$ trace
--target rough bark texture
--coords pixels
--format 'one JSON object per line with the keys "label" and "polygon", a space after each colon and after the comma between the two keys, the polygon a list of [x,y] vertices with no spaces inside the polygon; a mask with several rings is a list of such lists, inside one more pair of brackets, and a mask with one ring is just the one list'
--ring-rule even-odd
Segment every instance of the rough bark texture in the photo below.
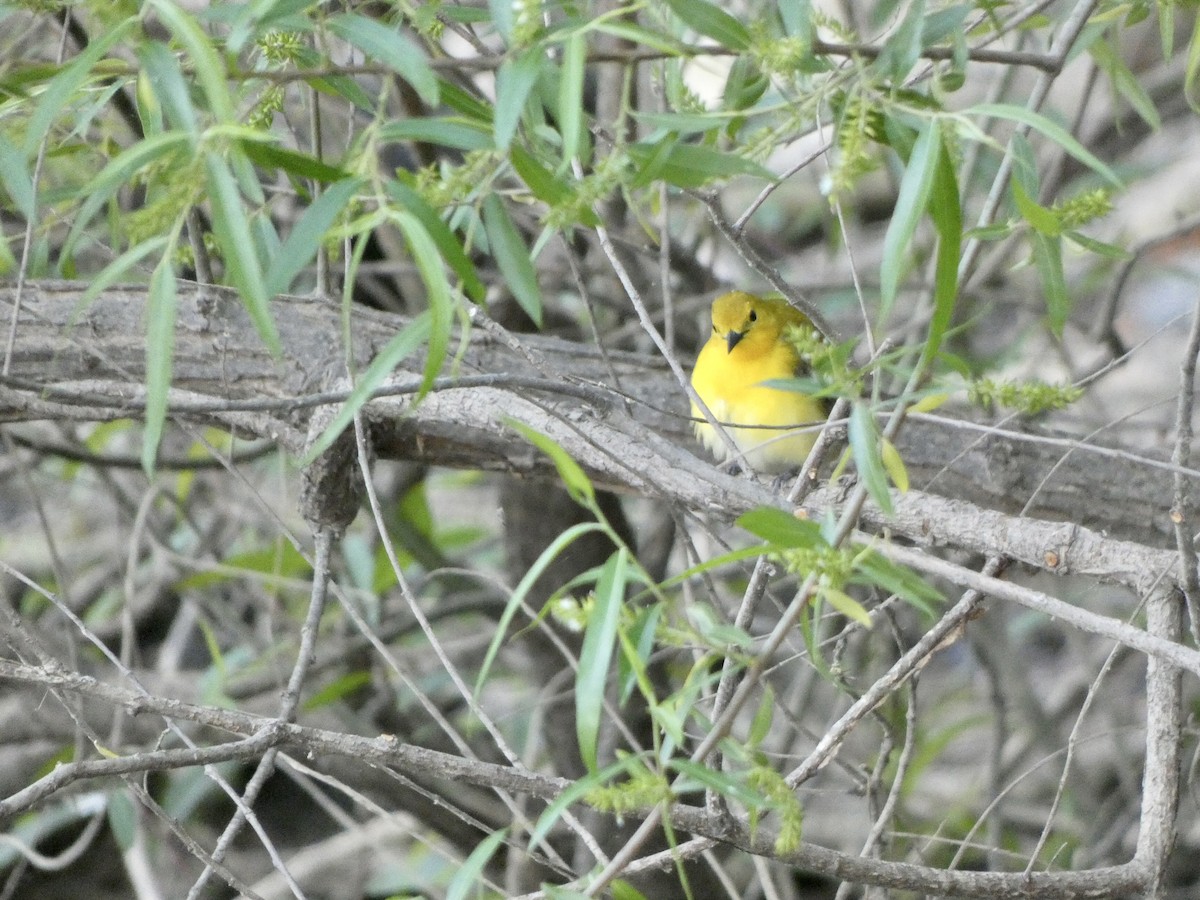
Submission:
{"label": "rough bark texture", "polygon": [[[504,424],[504,417],[518,418],[556,438],[601,486],[676,500],[693,509],[728,516],[770,498],[768,491],[747,479],[725,475],[696,456],[683,393],[664,363],[656,357],[592,347],[535,335],[510,336],[494,327],[472,329],[460,363],[415,409],[410,399],[421,374],[421,358],[405,360],[388,383],[399,392],[371,404],[375,450],[382,457],[537,475],[554,475],[550,462]],[[272,359],[233,293],[218,288],[181,285],[171,401],[173,414],[220,424],[242,435],[276,439],[291,452],[302,451],[316,394],[334,387],[345,372],[339,306],[330,301],[281,296],[274,301],[283,353]],[[1017,513],[1036,494],[1030,515],[1053,520],[1064,519],[1114,536],[1162,547],[1169,531],[1170,469],[1131,463],[1130,458],[1014,437],[914,420],[902,432],[900,447],[914,487],[1007,513]],[[82,284],[44,283],[25,286],[8,377],[0,379],[0,420],[99,420],[140,415],[144,405],[146,291],[141,288],[110,289],[81,309]],[[356,308],[352,315],[353,356],[361,369],[406,322],[401,317]],[[0,286],[0,309],[12,314],[15,290]]]}

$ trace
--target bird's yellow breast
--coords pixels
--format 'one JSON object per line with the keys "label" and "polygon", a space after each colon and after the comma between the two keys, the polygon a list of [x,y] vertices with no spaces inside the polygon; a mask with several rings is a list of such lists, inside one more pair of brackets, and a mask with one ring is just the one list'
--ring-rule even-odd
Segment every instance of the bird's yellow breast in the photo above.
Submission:
{"label": "bird's yellow breast", "polygon": [[[713,333],[699,354],[692,376],[692,386],[737,447],[741,461],[758,472],[780,472],[803,464],[816,438],[815,427],[826,419],[822,401],[801,393],[764,386],[763,382],[794,377],[801,360],[783,333],[789,324],[807,324],[807,318],[783,301],[762,299],[739,291],[720,297],[713,305]],[[731,456],[728,447],[707,420],[695,423],[696,436],[721,461]],[[703,413],[693,404],[693,417],[703,420]]]}

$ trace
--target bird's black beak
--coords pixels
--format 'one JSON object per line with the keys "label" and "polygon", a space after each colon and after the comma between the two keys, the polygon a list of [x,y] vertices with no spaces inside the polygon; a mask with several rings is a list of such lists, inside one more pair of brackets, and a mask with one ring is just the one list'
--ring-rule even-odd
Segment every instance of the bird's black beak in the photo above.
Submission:
{"label": "bird's black beak", "polygon": [[734,348],[741,340],[744,336],[746,332],[735,331],[731,330],[726,336],[728,352],[732,352]]}

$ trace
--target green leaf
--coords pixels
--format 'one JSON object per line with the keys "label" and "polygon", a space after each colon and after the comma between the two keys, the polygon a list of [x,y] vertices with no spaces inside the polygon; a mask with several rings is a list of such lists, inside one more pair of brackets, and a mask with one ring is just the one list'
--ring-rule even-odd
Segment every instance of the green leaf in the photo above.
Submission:
{"label": "green leaf", "polygon": [[238,146],[249,160],[267,170],[281,169],[293,177],[328,183],[338,182],[351,177],[349,172],[320,160],[309,154],[293,151],[277,145],[259,140],[243,140],[238,142]]}
{"label": "green leaf", "polygon": [[617,628],[624,602],[629,552],[622,546],[606,563],[597,582],[595,601],[591,609],[580,654],[576,683],[576,727],[581,756],[589,772],[596,773],[599,731],[608,673],[616,639]]}
{"label": "green leaf", "polygon": [[571,196],[571,189],[566,183],[538,161],[534,156],[518,145],[513,145],[510,150],[510,160],[517,173],[525,182],[536,197],[551,206],[567,201]]}
{"label": "green leaf", "polygon": [[400,362],[428,342],[431,326],[431,313],[427,311],[415,317],[382,348],[356,383],[351,393],[334,419],[305,455],[304,462],[310,462],[327,449],[348,425],[374,392],[393,371]]}
{"label": "green leaf", "polygon": [[486,837],[472,852],[464,863],[459,867],[447,888],[446,900],[467,900],[489,861],[507,837],[507,828],[503,828]]}
{"label": "green leaf", "polygon": [[361,185],[362,178],[350,178],[335,183],[322,193],[305,211],[297,221],[278,252],[273,255],[265,277],[267,295],[272,297],[289,291],[297,274],[314,259],[326,234],[339,214],[343,211]]}
{"label": "green leaf", "polygon": [[418,220],[432,238],[444,261],[459,278],[463,289],[467,295],[478,302],[483,300],[487,290],[478,276],[474,265],[463,249],[457,237],[425,200],[405,182],[397,180],[385,181],[385,191]]}
{"label": "green leaf", "polygon": [[658,31],[640,26],[627,20],[617,19],[592,20],[590,26],[593,30],[619,38],[632,44],[640,44],[668,56],[681,56],[688,50],[684,44],[670,36]]}
{"label": "green leaf", "polygon": [[867,628],[871,627],[871,619],[869,614],[860,603],[842,591],[826,586],[821,589],[820,596],[841,614]]}
{"label": "green leaf", "polygon": [[29,119],[25,129],[24,153],[27,158],[32,158],[55,120],[69,100],[90,76],[93,68],[117,42],[124,39],[137,22],[136,17],[124,20],[95,39],[64,68],[54,76],[38,98],[36,107]]}
{"label": "green leaf", "polygon": [[1134,255],[1124,247],[1101,241],[1076,231],[1068,231],[1063,236],[1080,247],[1103,257],[1119,261],[1125,261],[1131,259]]}
{"label": "green leaf", "polygon": [[110,830],[117,845],[122,851],[129,851],[134,845],[138,831],[138,813],[129,794],[123,791],[115,791],[107,795],[106,813]]}
{"label": "green leaf", "polygon": [[903,493],[907,493],[909,489],[909,480],[907,470],[899,451],[891,441],[881,437],[881,458],[884,468],[893,484]]}
{"label": "green leaf", "polygon": [[880,73],[894,82],[900,83],[915,64],[922,49],[922,38],[925,10],[925,0],[915,0],[909,6],[899,25],[886,40],[874,66]]}
{"label": "green leaf", "polygon": [[140,244],[134,245],[115,259],[98,274],[90,278],[87,288],[79,300],[79,308],[84,308],[109,287],[121,281],[126,273],[144,258],[157,251],[165,252],[168,245],[173,239],[167,235],[159,235]]}
{"label": "green leaf", "polygon": [[332,32],[356,47],[369,57],[391,68],[413,88],[423,103],[429,107],[437,107],[439,100],[439,85],[436,75],[426,60],[423,51],[406,36],[372,19],[356,14],[347,13],[330,18],[327,23]]}
{"label": "green leaf", "polygon": [[819,524],[805,519],[801,519],[781,509],[774,507],[759,507],[741,515],[736,521],[737,525],[775,546],[783,548],[811,548],[826,543],[821,536]]}
{"label": "green leaf", "polygon": [[1062,233],[1062,224],[1057,214],[1052,210],[1037,203],[1026,191],[1022,186],[1019,180],[1014,178],[1011,183],[1011,188],[1015,205],[1023,220],[1027,222],[1033,229],[1043,234],[1056,237]]}
{"label": "green leaf", "polygon": [[943,595],[912,571],[896,564],[873,550],[859,555],[856,559],[855,574],[851,579],[853,583],[873,585],[894,594],[932,617],[935,613],[933,605],[944,602]]}
{"label": "green leaf", "polygon": [[508,45],[511,40],[514,11],[512,0],[488,0],[488,6],[492,21],[497,31]]}
{"label": "green leaf", "polygon": [[749,31],[738,19],[706,0],[666,0],[667,5],[677,17],[696,32],[712,39],[722,46],[735,50],[747,50],[751,42]]}
{"label": "green leaf", "polygon": [[625,881],[619,879],[612,882],[611,889],[613,900],[649,900],[646,896],[632,885]]}
{"label": "green leaf", "polygon": [[1030,233],[1030,238],[1033,260],[1039,275],[1047,308],[1048,324],[1053,333],[1061,338],[1065,324],[1070,312],[1070,300],[1067,290],[1062,258],[1061,238],[1034,231]]}
{"label": "green leaf", "polygon": [[1061,126],[1042,115],[1022,107],[1007,104],[985,103],[970,108],[967,112],[975,116],[1003,118],[1029,126],[1057,144],[1066,152],[1087,166],[1117,187],[1123,187],[1121,180],[1110,168],[1081,144]]}
{"label": "green leaf", "polygon": [[83,235],[87,226],[96,214],[108,201],[137,171],[187,145],[191,139],[185,132],[167,132],[144,139],[121,153],[107,164],[104,169],[79,190],[79,195],[86,198],[76,214],[59,257],[65,261],[72,258],[75,245]]}
{"label": "green leaf", "polygon": [[864,403],[856,403],[852,406],[848,429],[849,445],[860,476],[870,496],[886,515],[892,515],[893,509],[888,483],[879,448],[880,436],[869,406]]}
{"label": "green leaf", "polygon": [[583,94],[587,46],[585,33],[579,32],[570,36],[563,45],[561,67],[557,100],[558,124],[562,140],[562,157],[564,167],[570,166],[571,161],[579,157],[583,142],[585,103]]}
{"label": "green leaf", "polygon": [[618,703],[624,704],[631,694],[635,686],[640,682],[649,684],[648,667],[654,650],[657,631],[663,612],[663,604],[658,603],[639,609],[634,624],[629,631],[628,640],[622,639],[622,646],[625,651],[618,659],[620,688]]}
{"label": "green leaf", "polygon": [[337,678],[305,699],[301,709],[307,712],[313,711],[332,704],[371,684],[373,679],[370,672],[360,670],[348,673]]}
{"label": "green leaf", "polygon": [[471,151],[491,149],[495,144],[491,129],[473,119],[445,117],[429,117],[425,118],[399,120],[387,123],[379,128],[378,135],[381,141],[405,141],[422,142],[465,151]]}
{"label": "green leaf", "polygon": [[880,273],[881,283],[881,320],[886,318],[896,298],[902,277],[907,267],[908,254],[917,226],[929,203],[942,147],[939,121],[933,118],[919,134],[911,152],[901,182],[895,207],[885,237]]}
{"label": "green leaf", "polygon": [[938,242],[935,266],[934,310],[929,329],[929,334],[922,352],[922,365],[928,364],[939,351],[942,340],[950,326],[957,297],[958,275],[961,253],[962,229],[962,210],[953,161],[948,148],[943,145],[936,169],[929,204],[929,212],[938,234]]}
{"label": "green leaf", "polygon": [[269,311],[270,297],[241,196],[228,165],[220,155],[210,151],[205,154],[208,193],[211,201],[213,230],[222,253],[230,279],[236,288],[261,338],[275,356],[281,353],[280,337]]}
{"label": "green leaf", "polygon": [[25,155],[12,145],[4,136],[0,133],[0,180],[16,208],[28,222],[33,222],[36,215],[36,200],[33,182],[27,167]]}
{"label": "green leaf", "polygon": [[1105,71],[1117,93],[1124,98],[1150,128],[1157,131],[1161,126],[1161,119],[1152,99],[1143,87],[1137,76],[1133,74],[1110,43],[1103,41],[1097,41],[1088,49],[1099,66]]}
{"label": "green leaf", "polygon": [[[704,764],[684,759],[673,759],[670,763],[671,767],[690,780],[695,785],[720,794],[724,797],[751,808],[761,804],[763,798],[733,774],[715,770]],[[683,793],[685,786],[677,785],[676,789]]]}
{"label": "green leaf", "polygon": [[171,384],[177,303],[176,277],[171,265],[172,247],[166,252],[151,276],[147,304],[146,367],[146,411],[141,463],[148,476],[153,474],[159,445],[161,441],[166,416],[168,395]]}
{"label": "green leaf", "polygon": [[579,464],[554,440],[519,421],[505,417],[504,422],[549,456],[556,468],[565,488],[574,501],[590,509],[596,509],[595,488]]}
{"label": "green leaf", "polygon": [[765,682],[763,688],[763,695],[753,718],[747,740],[747,748],[752,749],[758,749],[769,733],[773,720],[775,705],[775,694],[770,682]]}
{"label": "green leaf", "polygon": [[496,76],[496,100],[493,129],[495,148],[505,152],[512,142],[530,94],[541,72],[544,60],[543,50],[536,47],[513,59],[507,60],[500,67]]}
{"label": "green leaf", "polygon": [[607,766],[599,772],[587,774],[575,780],[551,802],[539,817],[529,836],[527,853],[533,853],[546,837],[565,811],[572,805],[584,799],[589,792],[606,784],[619,774],[630,770],[639,765],[639,759],[631,754]]}
{"label": "green leaf", "polygon": [[453,302],[442,266],[442,260],[435,243],[417,217],[405,211],[394,210],[390,216],[404,236],[419,272],[425,285],[430,315],[430,331],[422,383],[417,400],[424,396],[440,371],[447,355],[453,315]]}
{"label": "green leaf", "polygon": [[541,553],[514,590],[493,632],[493,636],[479,670],[473,695],[477,697],[486,681],[513,618],[527,598],[530,590],[548,567],[571,543],[586,534],[604,530],[598,522],[584,522],[572,526],[563,532]]}
{"label": "green leaf", "polygon": [[143,11],[153,8],[159,19],[183,46],[190,58],[195,76],[208,102],[209,108],[218,121],[224,123],[236,121],[235,106],[229,90],[225,67],[212,39],[201,28],[195,16],[171,0],[151,0],[143,7]]}
{"label": "green leaf", "polygon": [[634,178],[633,187],[647,186],[656,177],[676,186],[687,189],[698,188],[717,178],[726,178],[742,175],[749,175],[769,181],[775,180],[774,174],[759,164],[731,153],[699,145],[678,143],[678,137],[670,136],[654,143],[643,142],[629,146],[629,155],[641,169]]}
{"label": "green leaf", "polygon": [[174,128],[193,134],[197,131],[196,117],[189,90],[177,58],[165,45],[157,41],[150,41],[138,47],[137,56],[155,96],[162,105]]}
{"label": "green leaf", "polygon": [[543,320],[543,302],[535,270],[530,257],[530,252],[509,216],[501,197],[496,192],[490,192],[482,204],[482,217],[492,255],[498,266],[507,286],[521,307],[540,330]]}

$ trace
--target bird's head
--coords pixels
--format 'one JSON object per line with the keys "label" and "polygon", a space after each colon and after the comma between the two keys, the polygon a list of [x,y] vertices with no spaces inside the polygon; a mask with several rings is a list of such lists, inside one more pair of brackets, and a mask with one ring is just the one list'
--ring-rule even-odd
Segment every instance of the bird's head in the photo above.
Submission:
{"label": "bird's head", "polygon": [[726,342],[728,352],[732,353],[735,347],[742,347],[742,353],[754,355],[768,352],[778,341],[785,325],[798,319],[803,320],[803,316],[782,300],[764,298],[741,291],[733,291],[718,298],[712,305],[712,320],[713,332]]}

